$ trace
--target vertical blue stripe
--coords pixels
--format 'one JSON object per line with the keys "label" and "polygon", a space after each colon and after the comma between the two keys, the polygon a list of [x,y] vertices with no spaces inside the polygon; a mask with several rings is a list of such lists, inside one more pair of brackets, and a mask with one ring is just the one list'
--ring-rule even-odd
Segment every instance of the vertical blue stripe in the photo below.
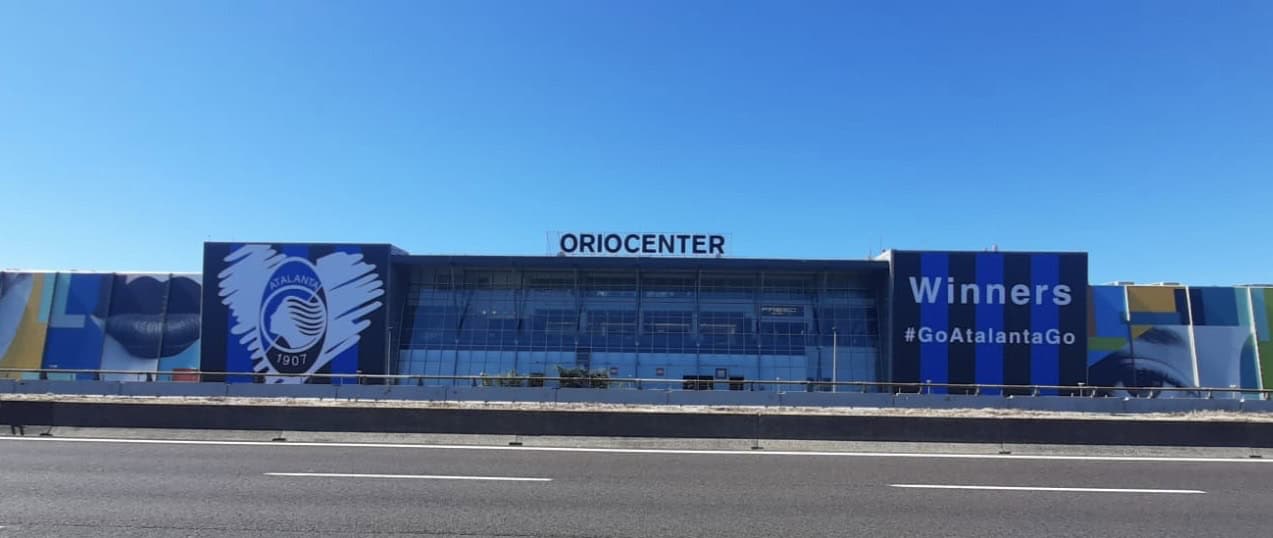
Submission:
{"label": "vertical blue stripe", "polygon": [[[74,274],[60,273],[56,275],[56,290],[46,338],[42,367],[48,369],[98,369],[101,365],[101,355],[104,337],[103,324],[93,318],[101,298],[101,286],[110,274]],[[89,380],[93,378],[93,374],[77,374],[74,379]]]}
{"label": "vertical blue stripe", "polygon": [[[1032,291],[1031,324],[1032,332],[1039,333],[1054,329],[1060,330],[1059,308],[1052,300],[1052,288],[1060,283],[1059,257],[1055,255],[1034,255],[1031,261],[1031,274],[1034,287]],[[1046,343],[1031,345],[1031,383],[1037,385],[1056,385],[1060,383],[1059,344],[1050,344]],[[1042,294],[1038,294],[1039,286],[1049,287]],[[1041,392],[1045,394],[1056,394],[1055,389]]]}
{"label": "vertical blue stripe", "polygon": [[[359,356],[360,344],[356,343],[332,359],[329,370],[331,374],[353,374],[359,370]],[[362,250],[355,246],[343,246],[334,248],[334,252],[353,254],[360,254]],[[381,335],[377,335],[371,326],[360,334],[359,339],[384,337]],[[356,383],[355,379],[332,378],[331,382],[335,384],[350,383]]]}
{"label": "vertical blue stripe", "polygon": [[[1004,380],[1004,354],[1003,345],[992,341],[976,344],[976,360],[975,364],[976,384],[1002,384]],[[1009,299],[1005,287],[1005,294],[1002,300],[996,296],[993,304],[989,296],[983,295],[976,309],[977,330],[986,333],[988,339],[994,337],[992,333],[1004,330],[1004,306]],[[977,255],[976,266],[977,282],[984,295],[987,290],[987,284],[1004,284],[1004,259],[1002,254],[992,253],[982,253]],[[982,392],[986,394],[1001,394],[1000,389],[989,389]]]}
{"label": "vertical blue stripe", "polygon": [[[920,309],[920,327],[927,327],[935,333],[939,331],[948,331],[948,310],[949,306],[946,285],[949,267],[948,254],[928,253],[921,256],[921,277],[937,284],[938,291],[935,302],[922,302]],[[948,383],[948,343],[931,341],[920,345],[920,382],[931,381],[935,383]],[[946,393],[946,389],[934,389],[934,392]]]}
{"label": "vertical blue stripe", "polygon": [[1127,296],[1122,286],[1090,286],[1092,303],[1089,307],[1092,312],[1094,327],[1094,335],[1100,337],[1126,337],[1127,329],[1125,300]]}

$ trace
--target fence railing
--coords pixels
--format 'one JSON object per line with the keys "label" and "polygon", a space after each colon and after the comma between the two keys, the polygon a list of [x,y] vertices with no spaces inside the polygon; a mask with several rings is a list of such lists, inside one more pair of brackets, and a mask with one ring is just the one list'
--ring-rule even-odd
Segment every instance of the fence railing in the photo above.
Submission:
{"label": "fence railing", "polygon": [[334,384],[442,385],[484,387],[525,387],[677,390],[762,390],[789,392],[816,392],[979,395],[984,396],[1067,396],[1075,397],[1196,398],[1237,397],[1266,400],[1273,399],[1273,389],[1230,387],[1143,387],[1078,385],[1035,385],[936,383],[929,381],[918,383],[859,381],[824,381],[765,379],[684,379],[621,377],[557,376],[488,374],[468,375],[378,374],[326,374],[235,372],[187,370],[156,372],[142,372],[130,370],[0,368],[0,380],[89,380],[179,383],[291,383],[315,379]]}

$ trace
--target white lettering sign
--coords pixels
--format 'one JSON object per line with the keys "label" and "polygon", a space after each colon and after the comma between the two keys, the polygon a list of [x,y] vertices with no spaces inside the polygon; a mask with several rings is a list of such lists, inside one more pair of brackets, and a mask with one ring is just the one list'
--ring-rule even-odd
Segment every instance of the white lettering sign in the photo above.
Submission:
{"label": "white lettering sign", "polygon": [[722,234],[694,233],[590,233],[560,232],[550,234],[550,249],[555,250],[557,255],[572,256],[677,256],[700,257],[721,257],[726,255],[726,236]]}

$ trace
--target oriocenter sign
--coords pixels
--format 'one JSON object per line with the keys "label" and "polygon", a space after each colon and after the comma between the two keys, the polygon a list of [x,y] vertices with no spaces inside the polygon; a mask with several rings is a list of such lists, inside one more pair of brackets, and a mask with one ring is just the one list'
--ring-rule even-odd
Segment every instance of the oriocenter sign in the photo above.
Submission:
{"label": "oriocenter sign", "polygon": [[569,256],[685,256],[720,257],[726,255],[726,236],[721,234],[691,233],[589,233],[559,232],[550,234],[550,249],[555,249],[557,254]]}

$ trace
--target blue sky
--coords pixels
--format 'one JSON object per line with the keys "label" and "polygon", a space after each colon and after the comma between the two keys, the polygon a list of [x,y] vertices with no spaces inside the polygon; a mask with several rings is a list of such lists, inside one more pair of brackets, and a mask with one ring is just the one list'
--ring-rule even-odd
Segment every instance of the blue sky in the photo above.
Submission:
{"label": "blue sky", "polygon": [[123,270],[199,270],[202,240],[360,241],[393,243],[415,253],[544,254],[547,231],[718,231],[732,234],[732,255],[749,257],[861,258],[883,247],[920,249],[1084,250],[1091,253],[1091,278],[1225,284],[1273,280],[1273,3],[1261,1],[879,2],[597,1],[455,1],[388,2],[0,2],[0,267]]}

